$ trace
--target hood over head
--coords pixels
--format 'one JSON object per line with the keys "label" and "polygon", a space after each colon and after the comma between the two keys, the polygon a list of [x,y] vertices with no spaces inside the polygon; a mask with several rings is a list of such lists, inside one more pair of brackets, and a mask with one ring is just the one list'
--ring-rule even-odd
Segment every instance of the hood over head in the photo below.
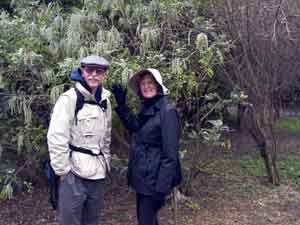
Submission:
{"label": "hood over head", "polygon": [[148,69],[143,69],[133,75],[129,80],[128,84],[135,94],[139,96],[139,84],[141,76],[142,75],[147,74],[151,74],[155,80],[161,88],[162,92],[163,95],[167,95],[169,94],[169,90],[163,84],[162,78],[160,72],[156,69],[150,68],[146,68]]}

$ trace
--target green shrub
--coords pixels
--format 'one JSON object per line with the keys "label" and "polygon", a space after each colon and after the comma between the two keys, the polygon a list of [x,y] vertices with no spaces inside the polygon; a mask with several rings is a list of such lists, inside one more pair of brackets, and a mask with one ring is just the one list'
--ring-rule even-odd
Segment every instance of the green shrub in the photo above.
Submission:
{"label": "green shrub", "polygon": [[[176,0],[152,1],[122,1],[118,0],[104,1],[89,0],[83,1],[55,1],[60,3],[45,4],[44,1],[25,0],[13,1],[14,10],[11,14],[0,10],[0,29],[6,32],[0,32],[0,99],[2,103],[0,109],[0,146],[8,159],[15,161],[17,166],[26,165],[20,169],[31,171],[33,167],[38,168],[38,164],[42,159],[47,151],[46,140],[46,134],[52,107],[60,94],[71,86],[70,71],[78,66],[81,57],[91,54],[98,54],[104,56],[110,61],[111,65],[105,87],[109,87],[115,83],[125,84],[133,73],[143,67],[151,67],[159,69],[163,75],[164,82],[170,90],[170,96],[176,102],[182,117],[182,125],[189,128],[183,130],[189,132],[194,129],[196,134],[201,129],[216,126],[207,122],[209,114],[214,113],[214,122],[219,121],[224,103],[221,97],[216,93],[217,89],[214,80],[216,66],[224,63],[223,53],[227,48],[228,44],[223,35],[218,35],[215,31],[215,26],[210,19],[203,15],[207,0],[200,1],[188,0],[180,1]],[[123,127],[114,112],[113,117],[114,130],[121,138],[125,136]],[[224,126],[219,126],[211,132],[206,130],[206,139],[218,140],[213,136],[220,137],[219,132],[223,131]],[[128,99],[129,105],[134,105],[137,101],[129,91]],[[12,192],[9,186],[2,198],[11,197]],[[33,162],[32,166],[27,166],[26,162]],[[18,178],[22,173],[12,174]],[[116,104],[113,99],[113,109]],[[29,178],[35,179],[35,175]]]}

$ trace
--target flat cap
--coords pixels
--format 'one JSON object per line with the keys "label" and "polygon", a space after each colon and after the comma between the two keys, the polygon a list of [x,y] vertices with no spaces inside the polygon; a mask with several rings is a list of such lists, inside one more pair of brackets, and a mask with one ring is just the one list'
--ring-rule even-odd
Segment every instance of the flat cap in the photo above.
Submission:
{"label": "flat cap", "polygon": [[101,67],[105,69],[108,69],[109,67],[109,63],[105,58],[94,55],[89,55],[91,56],[88,56],[84,58],[82,58],[80,62],[81,66],[88,65],[92,65]]}

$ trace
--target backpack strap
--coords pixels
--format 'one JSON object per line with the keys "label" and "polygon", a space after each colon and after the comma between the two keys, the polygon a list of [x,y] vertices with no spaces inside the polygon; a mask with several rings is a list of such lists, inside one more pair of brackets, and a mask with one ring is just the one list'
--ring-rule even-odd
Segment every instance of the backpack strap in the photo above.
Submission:
{"label": "backpack strap", "polygon": [[103,111],[106,111],[107,107],[107,101],[106,99],[100,102],[100,103],[93,101],[86,101],[85,102],[84,97],[80,91],[76,88],[75,87],[76,97],[76,102],[74,115],[75,121],[75,125],[77,125],[77,115],[79,111],[83,108],[84,104],[90,104],[99,106]]}
{"label": "backpack strap", "polygon": [[79,111],[83,108],[84,102],[84,97],[81,93],[76,87],[75,90],[77,99],[76,97],[76,103],[74,115],[75,121],[75,125],[77,125],[77,115]]}
{"label": "backpack strap", "polygon": [[72,151],[74,151],[90,155],[95,156],[99,156],[99,155],[103,156],[103,158],[105,166],[106,171],[109,172],[109,167],[107,163],[104,155],[100,149],[100,152],[97,154],[93,153],[91,150],[80,147],[75,146],[71,144],[69,144],[69,147],[71,151],[70,152],[70,156],[72,155]]}
{"label": "backpack strap", "polygon": [[80,153],[88,154],[93,156],[97,156],[101,155],[104,156],[102,152],[101,151],[97,154],[93,153],[91,150],[80,147],[75,146],[71,144],[69,144],[69,147],[71,151],[82,152]]}

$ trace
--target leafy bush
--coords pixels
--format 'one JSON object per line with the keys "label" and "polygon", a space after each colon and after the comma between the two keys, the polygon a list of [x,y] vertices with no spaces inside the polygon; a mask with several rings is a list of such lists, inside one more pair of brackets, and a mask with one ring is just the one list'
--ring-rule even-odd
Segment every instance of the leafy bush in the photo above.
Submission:
{"label": "leafy bush", "polygon": [[[77,66],[81,57],[91,54],[98,54],[107,58],[112,63],[105,85],[109,88],[113,82],[125,84],[133,73],[142,67],[153,67],[158,69],[162,72],[164,80],[171,92],[171,97],[175,100],[182,115],[183,124],[188,127],[187,132],[195,129],[197,134],[207,122],[208,116],[211,112],[216,112],[220,116],[223,100],[217,95],[213,80],[215,66],[223,63],[222,50],[227,47],[222,37],[216,34],[212,23],[203,13],[203,4],[207,2],[189,0],[139,1],[124,0],[102,1],[88,0],[81,4],[77,3],[69,5],[67,1],[63,1],[63,6],[57,3],[46,4],[41,1],[13,1],[14,12],[10,14],[5,11],[0,11],[0,30],[6,30],[0,33],[0,97],[2,101],[0,112],[1,130],[0,138],[3,149],[2,158],[14,158],[18,167],[24,165],[25,161],[39,162],[47,150],[46,145],[46,134],[52,106],[60,94],[72,85],[69,76],[72,69]],[[124,132],[114,114],[113,120],[114,132]],[[129,92],[129,105],[136,105],[136,99]],[[207,38],[210,33],[214,33],[213,38]],[[205,98],[205,96],[216,96],[212,98]]]}

